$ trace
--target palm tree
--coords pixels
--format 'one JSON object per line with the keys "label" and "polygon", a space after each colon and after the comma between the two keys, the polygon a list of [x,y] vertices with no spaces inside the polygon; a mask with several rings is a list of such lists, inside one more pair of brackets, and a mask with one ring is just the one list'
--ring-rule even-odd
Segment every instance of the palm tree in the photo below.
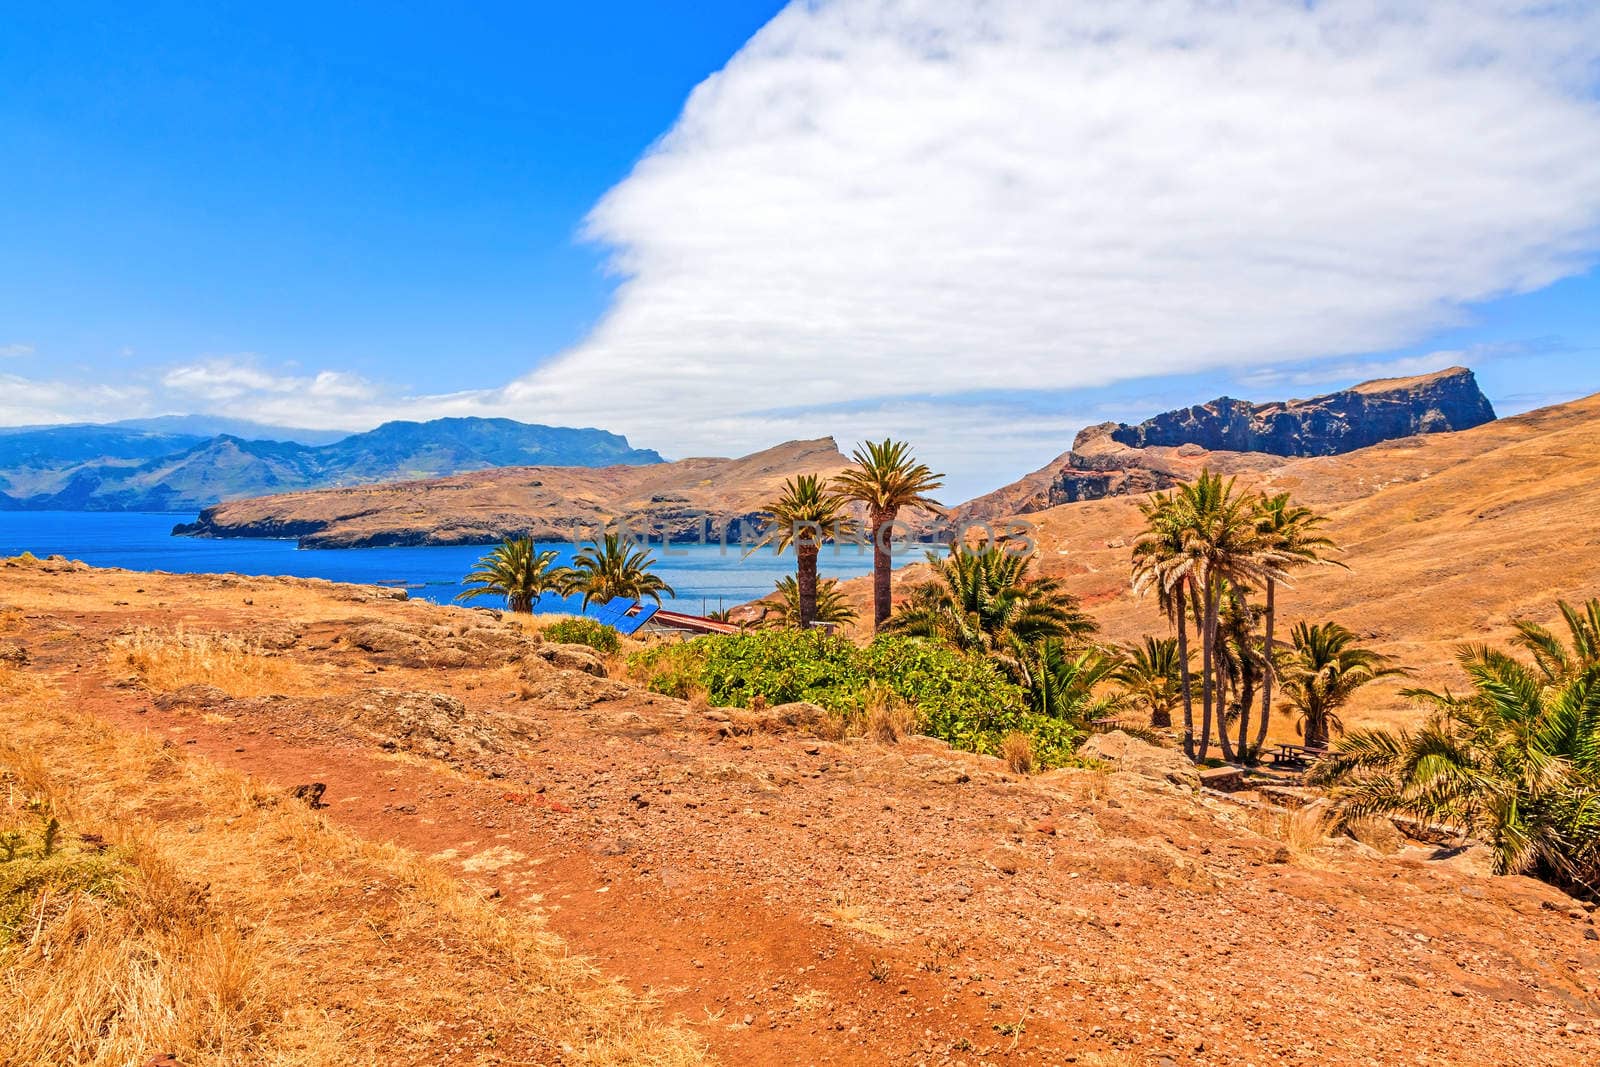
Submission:
{"label": "palm tree", "polygon": [[[858,615],[838,586],[838,580],[830,578],[819,581],[815,592],[811,621],[832,624],[843,624],[855,621]],[[777,582],[776,590],[780,601],[774,613],[778,623],[784,626],[801,627],[801,610],[800,587],[795,577],[787,576]]]}
{"label": "palm tree", "polygon": [[1327,748],[1331,731],[1344,732],[1339,713],[1358,689],[1382,678],[1409,673],[1407,668],[1393,666],[1389,657],[1356,644],[1357,635],[1334,621],[1313,625],[1301,621],[1292,630],[1292,647],[1279,655],[1278,670],[1287,705],[1299,714],[1298,728],[1307,747]]}
{"label": "palm tree", "polygon": [[1533,655],[1535,665],[1549,684],[1559,684],[1600,663],[1600,598],[1593,598],[1580,608],[1559,600],[1557,605],[1570,633],[1571,641],[1570,649],[1548,628],[1524,620],[1515,624],[1518,632],[1512,643]]}
{"label": "palm tree", "polygon": [[663,595],[674,596],[676,592],[664,580],[650,572],[656,561],[642,548],[617,533],[606,533],[600,542],[593,542],[584,546],[573,560],[570,591],[582,593],[582,604],[585,608],[593,601],[604,601],[620,596],[638,600],[649,599],[659,604]]}
{"label": "palm tree", "polygon": [[[1165,595],[1165,610],[1177,613],[1182,651],[1188,651],[1182,616],[1186,607],[1195,614],[1202,637],[1201,687],[1202,721],[1197,749],[1193,740],[1192,701],[1185,696],[1185,752],[1198,761],[1204,759],[1209,748],[1211,727],[1219,693],[1215,660],[1221,605],[1231,589],[1243,589],[1271,577],[1282,577],[1279,553],[1258,533],[1252,500],[1235,490],[1235,480],[1206,471],[1171,494],[1160,494],[1143,508],[1148,527],[1136,543],[1133,562],[1135,591],[1142,592],[1153,587]],[[1230,761],[1236,757],[1225,724],[1219,731],[1224,757]]]}
{"label": "palm tree", "polygon": [[1246,591],[1230,583],[1224,593],[1222,609],[1220,613],[1214,665],[1221,719],[1225,729],[1237,721],[1240,727],[1237,755],[1244,760],[1252,760],[1254,751],[1248,744],[1245,730],[1257,690],[1268,673],[1266,646],[1256,632],[1256,621],[1261,613],[1258,606],[1250,603]]}
{"label": "palm tree", "polygon": [[1117,672],[1121,662],[1118,656],[1097,648],[1070,649],[1059,638],[1050,638],[1026,652],[1029,660],[1029,704],[1039,714],[1084,725],[1115,712],[1123,702],[1122,694],[1095,693]]}
{"label": "palm tree", "polygon": [[881,628],[890,617],[892,606],[891,581],[893,524],[901,507],[916,507],[939,512],[942,506],[925,494],[942,486],[943,475],[916,461],[907,444],[886,439],[880,443],[866,442],[853,451],[853,464],[834,478],[834,487],[844,498],[865,504],[874,553],[874,630]]}
{"label": "palm tree", "polygon": [[506,599],[509,610],[515,613],[531,613],[534,605],[545,592],[565,593],[572,573],[566,568],[551,566],[558,557],[556,550],[537,551],[531,538],[507,539],[479,560],[475,569],[464,577],[464,584],[472,586],[456,596],[455,600],[464,601],[484,596],[500,596]]}
{"label": "palm tree", "polygon": [[1049,639],[1080,640],[1096,631],[1095,622],[1080,610],[1077,599],[1062,589],[1058,579],[1030,575],[1034,557],[987,544],[975,549],[956,544],[944,558],[931,551],[927,556],[936,580],[914,589],[906,605],[883,626],[883,631],[939,639],[957,648],[995,659],[1013,676],[1027,684],[1027,661],[1019,652]]}
{"label": "palm tree", "polygon": [[1188,758],[1197,760],[1202,757],[1195,747],[1191,671],[1191,656],[1188,643],[1188,622],[1195,597],[1191,597],[1198,560],[1185,533],[1191,522],[1185,511],[1185,502],[1178,494],[1158,493],[1139,505],[1147,526],[1135,541],[1132,557],[1132,586],[1138,596],[1155,589],[1160,610],[1176,628],[1177,657],[1180,671],[1180,690],[1184,715],[1183,748]]}
{"label": "palm tree", "polygon": [[1121,661],[1113,677],[1122,689],[1125,702],[1148,713],[1151,727],[1168,728],[1172,727],[1172,711],[1182,698],[1182,676],[1187,666],[1180,657],[1178,641],[1172,638],[1158,638],[1146,635],[1141,646],[1123,648]]}
{"label": "palm tree", "polygon": [[1530,666],[1505,653],[1478,645],[1465,647],[1457,655],[1475,690],[1464,698],[1420,690],[1406,691],[1433,708],[1427,721],[1418,731],[1361,730],[1342,738],[1331,755],[1312,768],[1311,779],[1332,786],[1343,818],[1374,814],[1397,814],[1450,825],[1491,845],[1501,873],[1534,873],[1600,893],[1600,664],[1590,664],[1552,682],[1542,663]]}
{"label": "palm tree", "polygon": [[765,544],[774,545],[779,552],[791,547],[795,550],[797,565],[797,625],[804,629],[818,619],[818,555],[823,541],[830,536],[840,536],[854,530],[854,524],[847,510],[847,502],[842,495],[830,491],[816,474],[806,474],[785,481],[783,493],[766,508],[776,524],[750,552]]}
{"label": "palm tree", "polygon": [[1236,757],[1225,723],[1225,711],[1220,705],[1216,658],[1221,605],[1231,589],[1247,588],[1255,583],[1284,576],[1279,564],[1281,557],[1258,531],[1253,499],[1235,491],[1236,481],[1204,470],[1198,479],[1179,488],[1189,523],[1185,535],[1190,550],[1198,559],[1202,613],[1202,759],[1209,741],[1209,731],[1215,705],[1224,759],[1233,761]]}
{"label": "palm tree", "polygon": [[[1270,496],[1263,494],[1256,503],[1257,529],[1267,547],[1276,554],[1278,567],[1285,570],[1302,566],[1324,564],[1344,565],[1328,558],[1325,553],[1338,550],[1335,542],[1316,531],[1328,520],[1308,508],[1293,503],[1288,492]],[[1265,673],[1263,678],[1261,715],[1252,747],[1247,753],[1258,753],[1265,743],[1270,722],[1274,676],[1273,665],[1277,574],[1267,574],[1265,581]],[[1239,743],[1240,753],[1246,753],[1250,709],[1247,703],[1241,705]]]}

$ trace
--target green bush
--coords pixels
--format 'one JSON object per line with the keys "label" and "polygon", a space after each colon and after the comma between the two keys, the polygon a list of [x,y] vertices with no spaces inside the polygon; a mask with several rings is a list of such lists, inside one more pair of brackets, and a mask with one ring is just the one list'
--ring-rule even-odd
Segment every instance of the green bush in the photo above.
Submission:
{"label": "green bush", "polygon": [[1016,729],[1029,733],[1041,765],[1058,766],[1069,761],[1083,734],[1070,723],[1029,712],[1025,690],[1005,679],[991,662],[912,637],[884,636],[865,647],[817,631],[765,630],[736,635],[702,637],[682,644],[656,646],[634,654],[629,661],[630,672],[655,691],[681,697],[703,688],[714,703],[747,707],[759,696],[770,705],[799,701],[812,702],[849,719],[863,713],[875,684],[916,707],[922,732],[969,751],[998,755],[1004,735]]}
{"label": "green bush", "polygon": [[560,643],[583,644],[605,654],[617,651],[620,646],[620,636],[614,628],[591,618],[575,617],[559,620],[543,628],[542,633],[547,640]]}

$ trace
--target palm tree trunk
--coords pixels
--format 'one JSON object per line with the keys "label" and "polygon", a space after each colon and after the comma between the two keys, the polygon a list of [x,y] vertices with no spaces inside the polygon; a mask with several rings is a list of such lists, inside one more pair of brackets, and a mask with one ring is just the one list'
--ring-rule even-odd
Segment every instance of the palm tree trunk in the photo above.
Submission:
{"label": "palm tree trunk", "polygon": [[797,583],[799,602],[799,624],[802,629],[808,629],[815,619],[817,610],[818,570],[819,545],[811,541],[803,541],[796,545],[797,569]]}
{"label": "palm tree trunk", "polygon": [[1250,715],[1255,698],[1254,690],[1256,681],[1253,667],[1242,661],[1239,705],[1240,711],[1238,758],[1251,765],[1257,762],[1256,754],[1260,747],[1259,742],[1253,748],[1248,745]]}
{"label": "palm tree trunk", "polygon": [[1176,602],[1178,632],[1177,636],[1180,663],[1184,729],[1183,734],[1183,747],[1186,756],[1192,760],[1197,760],[1194,742],[1194,725],[1191,674],[1188,651],[1188,629],[1187,625],[1188,609],[1181,587]]}
{"label": "palm tree trunk", "polygon": [[1218,735],[1224,761],[1231,763],[1236,761],[1237,755],[1230,737],[1227,720],[1227,714],[1231,692],[1231,682],[1223,675],[1220,655],[1217,655],[1217,673],[1218,671],[1216,707]]}
{"label": "palm tree trunk", "polygon": [[1215,597],[1208,577],[1203,593],[1202,672],[1201,684],[1202,700],[1202,718],[1201,733],[1197,759],[1204,760],[1208,752],[1213,715],[1213,651],[1215,639]]}
{"label": "palm tree trunk", "polygon": [[871,524],[874,560],[873,584],[874,594],[874,632],[878,631],[890,616],[892,607],[891,581],[892,577],[892,556],[888,539],[892,532],[890,528],[896,515],[896,511],[874,511],[871,516]]}
{"label": "palm tree trunk", "polygon": [[1264,667],[1261,720],[1258,724],[1254,747],[1258,753],[1265,744],[1270,721],[1273,685],[1275,678],[1275,654],[1274,635],[1275,613],[1275,581],[1269,577],[1266,584]]}

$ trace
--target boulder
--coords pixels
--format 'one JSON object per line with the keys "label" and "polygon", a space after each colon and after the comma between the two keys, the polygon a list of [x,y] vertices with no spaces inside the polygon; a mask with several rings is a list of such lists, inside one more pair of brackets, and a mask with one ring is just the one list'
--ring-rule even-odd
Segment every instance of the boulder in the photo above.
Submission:
{"label": "boulder", "polygon": [[535,652],[537,656],[558,669],[578,671],[597,677],[607,677],[607,672],[604,664],[595,650],[586,645],[570,643],[547,643],[538,647]]}
{"label": "boulder", "polygon": [[1104,761],[1113,765],[1119,770],[1162,780],[1190,788],[1197,788],[1200,783],[1199,771],[1179,750],[1152,745],[1118,730],[1092,736],[1078,750],[1078,755]]}
{"label": "boulder", "polygon": [[1364,844],[1384,855],[1394,855],[1406,848],[1409,842],[1390,819],[1379,816],[1373,816],[1352,820],[1343,827],[1344,833],[1351,838]]}

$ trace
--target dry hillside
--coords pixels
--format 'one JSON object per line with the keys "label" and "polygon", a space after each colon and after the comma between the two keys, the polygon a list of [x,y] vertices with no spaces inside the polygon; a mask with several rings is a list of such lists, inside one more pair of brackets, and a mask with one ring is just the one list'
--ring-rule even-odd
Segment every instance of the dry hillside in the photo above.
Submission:
{"label": "dry hillside", "polygon": [[761,508],[776,495],[785,479],[804,473],[834,474],[847,464],[831,438],[786,443],[738,459],[694,458],[663,464],[593,468],[555,467],[504,467],[433,479],[291,493],[228,502],[206,509],[185,532],[214,537],[297,537],[305,547],[491,543],[512,535],[555,541],[591,537],[611,523],[624,520],[634,530],[683,541],[726,535],[734,542],[759,519]]}
{"label": "dry hillside", "polygon": [[[1460,642],[1503,639],[1515,618],[1555,621],[1554,599],[1580,600],[1600,593],[1600,415],[1600,394],[1459,432],[1410,437],[1341,455],[1277,461],[1270,468],[1240,470],[1241,485],[1292,492],[1297,499],[1329,515],[1328,532],[1343,546],[1346,569],[1329,567],[1301,573],[1280,600],[1286,624],[1300,618],[1338,620],[1419,671],[1412,684],[1441,685],[1456,681],[1450,650]],[[1152,603],[1133,599],[1128,588],[1130,544],[1142,526],[1138,495],[1060,505],[1021,517],[1034,526],[1043,572],[1064,576],[1071,591],[1083,597],[1109,638],[1123,642],[1164,627]],[[1404,720],[1412,714],[1388,686],[1369,689],[1351,722]],[[1195,472],[1209,464],[1240,471],[1239,455],[1191,452],[1183,461]],[[899,590],[927,575],[919,565],[896,573]],[[846,586],[864,609],[871,586],[859,579]],[[1250,454],[1246,468],[1257,466],[1261,454]]]}
{"label": "dry hillside", "polygon": [[54,863],[71,863],[80,880],[27,902],[27,916],[0,933],[0,1063],[283,1064],[852,1063],[1185,1065],[1304,1064],[1591,1064],[1600,1056],[1600,937],[1587,910],[1538,881],[1487,876],[1464,854],[1326,836],[1313,819],[1196,792],[1190,767],[1171,750],[1133,751],[1117,771],[1061,771],[1030,778],[925,739],[838,738],[802,709],[743,712],[655,696],[596,672],[600,665],[495,614],[400,601],[379,591],[298,580],[137,574],[51,561],[0,565],[0,827],[24,830],[23,861],[40,848],[44,812],[59,815]]}

